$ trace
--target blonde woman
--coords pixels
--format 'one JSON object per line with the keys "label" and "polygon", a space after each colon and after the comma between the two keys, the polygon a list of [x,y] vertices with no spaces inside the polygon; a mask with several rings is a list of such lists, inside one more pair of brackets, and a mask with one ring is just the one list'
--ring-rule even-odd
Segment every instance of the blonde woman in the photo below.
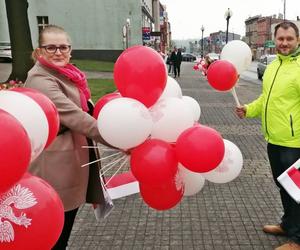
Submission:
{"label": "blonde woman", "polygon": [[39,37],[38,46],[33,53],[33,57],[36,62],[33,68],[29,71],[25,86],[40,91],[51,99],[58,109],[61,127],[57,137],[52,143],[30,166],[30,172],[46,180],[58,193],[64,205],[65,213],[65,223],[61,236],[53,249],[66,249],[69,238],[78,208],[86,202],[97,203],[103,202],[103,195],[99,178],[99,171],[98,166],[80,167],[84,164],[90,161],[90,157],[94,156],[93,152],[81,147],[89,144],[88,140],[101,143],[106,144],[98,132],[96,120],[87,112],[93,107],[89,105],[90,93],[86,78],[84,73],[70,63],[72,47],[70,38],[63,28],[54,25],[50,25],[41,31]]}

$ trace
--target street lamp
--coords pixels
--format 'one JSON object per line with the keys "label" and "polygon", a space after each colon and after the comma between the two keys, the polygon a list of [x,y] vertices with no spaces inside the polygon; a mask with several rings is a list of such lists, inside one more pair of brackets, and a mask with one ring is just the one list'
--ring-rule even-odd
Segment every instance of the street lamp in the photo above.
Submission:
{"label": "street lamp", "polygon": [[204,45],[203,40],[204,26],[202,25],[201,29],[202,33],[201,46],[201,58],[205,57],[204,56],[204,46],[203,48]]}
{"label": "street lamp", "polygon": [[226,11],[224,16],[227,22],[226,33],[226,45],[228,42],[228,34],[229,20],[233,14],[231,10],[230,9],[229,7]]}

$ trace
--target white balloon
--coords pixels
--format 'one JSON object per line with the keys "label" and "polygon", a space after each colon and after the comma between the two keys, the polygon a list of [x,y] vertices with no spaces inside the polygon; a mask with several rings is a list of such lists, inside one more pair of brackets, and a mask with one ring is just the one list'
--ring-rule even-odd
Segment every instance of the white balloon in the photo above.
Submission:
{"label": "white balloon", "polygon": [[201,109],[199,103],[193,98],[189,96],[183,96],[182,99],[189,107],[191,109],[195,123],[196,121],[197,123],[199,119],[201,114]]}
{"label": "white balloon", "polygon": [[173,78],[169,76],[168,76],[166,85],[164,90],[159,99],[159,100],[168,97],[174,97],[181,98],[182,96],[182,91],[180,86],[177,81]]}
{"label": "white balloon", "polygon": [[222,60],[226,60],[229,61],[236,67],[237,71],[239,74],[246,70],[251,64],[252,60],[252,53],[250,48],[245,42],[239,40],[235,40],[228,42],[223,48],[220,57]]}
{"label": "white balloon", "polygon": [[184,185],[184,196],[190,196],[195,194],[199,192],[204,186],[205,182],[205,178],[199,173],[193,172],[185,168],[183,165],[179,164],[178,166],[179,170],[179,175]]}
{"label": "white balloon", "polygon": [[218,166],[218,167],[209,172],[203,173],[202,174],[204,178],[211,182],[218,183],[225,183],[229,182],[233,180],[240,174],[243,164],[243,158],[242,154],[240,150],[235,144],[228,140],[224,139],[225,148],[225,152],[224,157],[222,161]]}
{"label": "white balloon", "polygon": [[153,122],[150,114],[147,108],[140,102],[134,99],[123,97],[114,99],[108,102],[101,110],[98,117],[97,123],[99,131],[105,141],[114,146],[123,149],[129,149],[135,147],[145,141],[150,134],[152,129]]}
{"label": "white balloon", "polygon": [[22,124],[27,133],[30,140],[31,146],[31,162],[38,157],[38,156],[43,150],[47,141],[49,132],[49,127],[47,118],[44,112],[38,103],[29,97],[21,93],[7,90],[2,90],[0,93],[0,108],[11,114],[13,116]]}
{"label": "white balloon", "polygon": [[193,115],[189,108],[182,99],[177,98],[173,97],[169,97],[159,101],[153,106],[151,107],[150,112],[154,123],[153,128],[151,133],[151,137],[163,140],[169,142],[175,142],[181,133],[188,128],[193,126],[194,122]]}

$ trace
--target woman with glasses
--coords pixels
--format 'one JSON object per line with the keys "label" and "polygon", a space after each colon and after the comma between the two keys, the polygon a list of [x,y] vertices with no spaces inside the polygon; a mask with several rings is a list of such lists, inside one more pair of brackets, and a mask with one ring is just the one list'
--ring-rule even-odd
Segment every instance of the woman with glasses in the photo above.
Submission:
{"label": "woman with glasses", "polygon": [[81,165],[91,161],[91,157],[95,156],[95,152],[82,147],[94,142],[97,142],[108,145],[101,137],[97,128],[97,121],[88,113],[93,106],[89,104],[90,92],[86,78],[84,73],[70,63],[71,53],[71,41],[69,36],[62,28],[51,24],[41,31],[39,38],[39,47],[34,50],[33,57],[36,62],[33,68],[29,71],[25,86],[29,88],[33,88],[41,92],[50,98],[56,106],[59,114],[61,127],[57,137],[52,143],[30,166],[30,172],[46,180],[58,193],[63,202],[65,211],[65,221],[63,230],[59,239],[53,249],[66,249],[69,238],[78,208],[85,202],[100,204],[104,199],[99,176],[99,171],[98,166],[81,167]]}

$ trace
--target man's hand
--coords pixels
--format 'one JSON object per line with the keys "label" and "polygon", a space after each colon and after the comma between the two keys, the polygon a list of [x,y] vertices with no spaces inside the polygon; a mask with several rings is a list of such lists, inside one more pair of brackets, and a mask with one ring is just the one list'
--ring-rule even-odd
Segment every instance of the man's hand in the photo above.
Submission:
{"label": "man's hand", "polygon": [[235,112],[240,119],[241,119],[245,118],[246,114],[246,107],[244,106],[239,106],[241,107],[236,107],[235,110]]}

